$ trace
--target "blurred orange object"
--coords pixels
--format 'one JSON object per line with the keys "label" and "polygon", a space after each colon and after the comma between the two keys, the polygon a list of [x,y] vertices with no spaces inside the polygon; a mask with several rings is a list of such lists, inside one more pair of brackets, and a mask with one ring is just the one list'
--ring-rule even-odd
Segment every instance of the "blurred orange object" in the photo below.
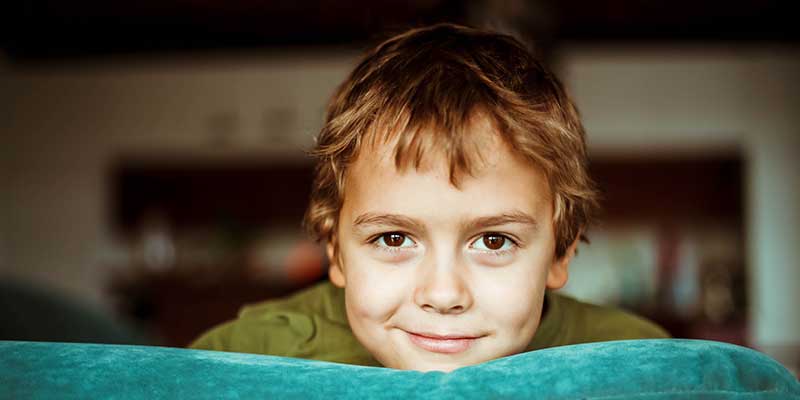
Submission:
{"label": "blurred orange object", "polygon": [[287,279],[291,284],[298,285],[302,285],[316,280],[322,277],[325,273],[324,266],[324,258],[323,249],[316,243],[306,240],[302,240],[289,250],[286,256],[284,264],[286,269],[286,275]]}

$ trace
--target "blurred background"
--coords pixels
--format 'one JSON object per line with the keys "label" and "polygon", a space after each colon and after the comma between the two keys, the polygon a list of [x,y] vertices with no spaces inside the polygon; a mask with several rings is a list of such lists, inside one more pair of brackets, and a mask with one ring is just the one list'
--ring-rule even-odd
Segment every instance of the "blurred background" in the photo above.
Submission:
{"label": "blurred background", "polygon": [[800,362],[800,111],[800,30],[787,1],[673,1],[601,0],[592,2],[543,0],[279,1],[239,0],[224,1],[174,0],[125,2],[36,0],[8,6],[0,33],[0,215],[0,339],[141,343],[183,346],[208,327],[234,317],[241,304],[280,296],[324,278],[326,262],[320,249],[304,237],[300,225],[309,190],[312,166],[305,156],[322,121],[325,103],[365,49],[409,27],[448,21],[495,29],[522,38],[562,78],[581,110],[589,136],[592,172],[604,193],[605,214],[571,267],[570,282],[564,291],[585,300],[624,307],[656,320],[677,337],[719,340],[757,348],[796,370]]}

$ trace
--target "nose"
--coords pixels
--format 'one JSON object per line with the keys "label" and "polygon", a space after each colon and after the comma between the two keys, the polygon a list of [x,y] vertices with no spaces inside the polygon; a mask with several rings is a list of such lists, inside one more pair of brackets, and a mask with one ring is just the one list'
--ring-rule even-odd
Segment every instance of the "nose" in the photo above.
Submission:
{"label": "nose", "polygon": [[419,281],[414,294],[414,302],[425,311],[443,314],[462,314],[472,306],[473,298],[463,268],[452,263],[447,263],[451,265],[419,265],[423,270],[419,277]]}

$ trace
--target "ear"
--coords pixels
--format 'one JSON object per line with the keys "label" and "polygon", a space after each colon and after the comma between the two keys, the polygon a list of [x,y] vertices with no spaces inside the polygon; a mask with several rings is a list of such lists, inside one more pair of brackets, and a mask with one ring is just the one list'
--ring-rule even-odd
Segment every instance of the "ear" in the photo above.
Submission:
{"label": "ear", "polygon": [[570,263],[576,252],[577,246],[581,235],[579,233],[576,238],[567,250],[563,256],[554,260],[548,271],[546,287],[553,290],[562,288],[568,282],[568,268]]}
{"label": "ear", "polygon": [[326,246],[326,250],[329,261],[329,268],[328,273],[330,281],[337,287],[344,288],[346,284],[345,276],[342,267],[340,258],[338,256],[337,245],[333,236],[328,242]]}

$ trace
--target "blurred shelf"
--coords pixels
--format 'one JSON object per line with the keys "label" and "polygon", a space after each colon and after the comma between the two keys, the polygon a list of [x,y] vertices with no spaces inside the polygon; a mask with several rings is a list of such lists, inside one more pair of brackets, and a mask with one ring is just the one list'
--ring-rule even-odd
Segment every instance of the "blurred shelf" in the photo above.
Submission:
{"label": "blurred shelf", "polygon": [[636,157],[620,158],[604,158],[592,160],[590,171],[602,191],[603,219],[607,221],[643,221],[671,223],[713,219],[741,224],[743,214],[742,161],[738,156],[692,157],[670,157],[663,155],[653,158]]}
{"label": "blurred shelf", "polygon": [[147,327],[162,345],[174,347],[185,347],[205,331],[221,323],[235,318],[240,308],[244,305],[286,295],[299,288],[295,286],[265,283],[255,280],[238,271],[234,270],[229,273],[211,278],[202,274],[182,273],[145,273],[121,275],[115,276],[109,287],[112,297],[116,299],[119,312]]}

